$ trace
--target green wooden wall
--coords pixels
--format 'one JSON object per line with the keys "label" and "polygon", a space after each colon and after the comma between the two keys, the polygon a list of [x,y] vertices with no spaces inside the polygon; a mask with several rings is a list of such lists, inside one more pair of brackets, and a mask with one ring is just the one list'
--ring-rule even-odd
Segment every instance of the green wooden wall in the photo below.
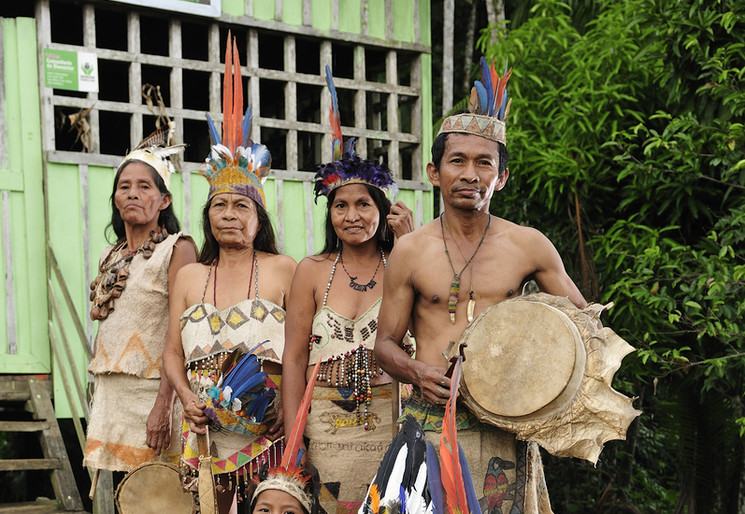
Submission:
{"label": "green wooden wall", "polygon": [[[0,209],[5,229],[0,232],[0,299],[0,373],[53,373],[56,411],[59,417],[81,416],[87,411],[83,402],[68,405],[64,389],[76,390],[88,384],[86,345],[90,345],[97,326],[87,318],[89,284],[96,273],[99,256],[107,244],[105,230],[110,218],[110,199],[115,163],[105,164],[82,153],[68,160],[69,152],[43,152],[43,137],[39,111],[46,92],[39,86],[36,25],[34,18],[2,19],[2,91],[0,103]],[[383,40],[392,35],[394,41],[430,45],[429,1],[408,0],[315,0],[305,3],[305,23],[303,0],[262,1],[223,0],[223,20],[229,23],[233,17],[247,17],[247,5],[252,5],[252,18],[280,24],[283,31],[290,25],[307,25],[308,12],[318,36],[339,39],[346,33],[358,36],[363,33],[362,8],[367,5],[365,37]],[[299,260],[307,254],[308,239],[316,249],[322,247],[325,203],[314,204],[308,181],[269,177],[265,185],[268,209],[275,228],[281,227],[284,252]],[[201,243],[201,209],[209,187],[192,164],[187,166],[190,210],[185,210],[184,180],[176,174],[171,183],[175,210],[185,228]],[[424,52],[422,59],[422,118],[425,163],[431,143],[431,56]],[[433,192],[403,188],[398,197],[417,212],[418,225],[433,219]],[[75,311],[68,309],[63,289],[52,272],[48,295],[46,236],[61,272]],[[67,341],[74,364],[72,369],[57,361],[52,344]],[[333,5],[339,5],[337,28],[332,30],[330,21]],[[386,3],[392,11],[393,29],[386,24]],[[411,21],[418,8],[419,30],[415,30]],[[283,12],[274,12],[278,4]],[[306,211],[313,217],[306,221]]]}

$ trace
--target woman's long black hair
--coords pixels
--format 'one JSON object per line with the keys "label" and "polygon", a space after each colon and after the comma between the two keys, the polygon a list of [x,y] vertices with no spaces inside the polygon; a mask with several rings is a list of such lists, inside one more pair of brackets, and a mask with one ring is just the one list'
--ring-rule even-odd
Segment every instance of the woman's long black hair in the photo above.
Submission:
{"label": "woman's long black hair", "polygon": [[[255,250],[262,251],[271,254],[279,254],[276,244],[276,239],[274,231],[266,209],[252,199],[250,200],[255,202],[259,225],[259,229],[253,244]],[[215,264],[219,256],[219,245],[212,232],[209,217],[209,210],[213,197],[206,202],[202,212],[202,225],[204,238],[204,242],[200,252],[198,262],[207,265]]]}
{"label": "woman's long black hair", "polygon": [[[115,204],[115,196],[120,178],[121,174],[126,166],[134,162],[145,164],[150,172],[153,180],[161,194],[171,196],[163,180],[154,168],[145,162],[138,159],[131,159],[123,162],[117,170],[114,181],[113,190],[110,199],[112,210],[111,220],[106,230],[112,229],[116,237],[116,242],[122,242],[126,237],[124,225],[121,215]],[[172,203],[165,209],[159,212],[158,225],[164,227],[168,234],[173,234],[180,231],[180,224],[174,212]]]}
{"label": "woman's long black hair", "polygon": [[[368,192],[378,208],[379,212],[379,223],[378,228],[374,236],[378,239],[378,244],[386,253],[392,250],[395,235],[388,225],[387,220],[387,216],[390,212],[391,205],[390,201],[382,190],[374,186],[363,184],[367,188]],[[325,225],[325,241],[323,249],[319,254],[324,254],[336,251],[341,247],[341,242],[334,229],[331,219],[331,210],[338,188],[331,191],[328,197]]]}

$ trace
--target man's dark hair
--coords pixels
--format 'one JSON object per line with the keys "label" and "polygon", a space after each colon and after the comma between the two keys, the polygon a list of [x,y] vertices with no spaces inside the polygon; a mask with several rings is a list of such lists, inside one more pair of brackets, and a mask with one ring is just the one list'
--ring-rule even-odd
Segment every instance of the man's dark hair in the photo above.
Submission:
{"label": "man's dark hair", "polygon": [[[382,190],[376,187],[366,184],[362,184],[367,188],[368,192],[378,208],[379,212],[379,225],[375,235],[378,241],[378,245],[386,252],[390,252],[393,246],[394,236],[393,231],[388,227],[387,216],[390,213],[391,203]],[[328,196],[325,226],[325,241],[324,246],[320,254],[330,253],[339,249],[341,245],[341,243],[334,229],[331,219],[331,210],[338,188],[332,191]]]}
{"label": "man's dark hair", "polygon": [[[255,250],[262,251],[271,254],[279,254],[276,244],[275,234],[267,212],[262,206],[255,202],[256,206],[259,228],[253,244]],[[202,216],[202,225],[204,238],[204,242],[200,252],[198,262],[207,265],[215,264],[219,256],[219,245],[211,230],[211,226],[209,218],[209,210],[213,197],[207,201],[203,209]]]}
{"label": "man's dark hair", "polygon": [[[440,133],[435,139],[432,145],[431,151],[432,153],[432,161],[438,171],[439,171],[443,154],[445,149],[445,144],[450,133]],[[507,167],[507,162],[509,158],[509,153],[505,145],[501,142],[497,142],[498,146],[498,157],[499,161],[498,168],[498,172],[500,176],[503,174]],[[469,111],[461,110],[454,113],[452,115],[463,114],[467,114]]]}
{"label": "man's dark hair", "polygon": [[[107,228],[113,230],[116,237],[116,242],[122,242],[126,236],[124,225],[121,215],[115,204],[115,196],[120,178],[121,174],[126,166],[132,163],[136,162],[144,164],[148,169],[156,186],[161,194],[171,196],[163,180],[154,168],[147,163],[138,159],[131,159],[123,162],[116,171],[112,194],[110,199],[112,210],[111,220]],[[174,212],[172,203],[165,209],[159,212],[158,225],[164,227],[168,234],[173,234],[179,232],[180,228],[180,224]]]}

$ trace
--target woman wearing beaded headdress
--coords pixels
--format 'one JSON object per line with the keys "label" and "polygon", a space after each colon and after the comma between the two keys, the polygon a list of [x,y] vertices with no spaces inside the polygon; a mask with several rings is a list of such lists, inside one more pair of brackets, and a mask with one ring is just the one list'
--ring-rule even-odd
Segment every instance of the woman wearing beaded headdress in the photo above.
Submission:
{"label": "woman wearing beaded headdress", "polygon": [[98,276],[91,285],[91,318],[98,321],[94,352],[89,368],[95,379],[95,394],[87,431],[84,464],[89,467],[114,471],[128,471],[161,455],[175,463],[179,457],[180,408],[174,409],[174,393],[167,380],[161,380],[161,355],[165,345],[169,298],[177,270],[196,259],[196,249],[190,238],[179,231],[179,223],[174,213],[168,188],[173,167],[167,157],[181,149],[184,145],[168,146],[171,131],[163,128],[142,141],[135,150],[127,155],[116,171],[111,199],[112,212],[110,225],[116,237],[116,243],[104,250],[100,259]]}
{"label": "woman wearing beaded headdress", "polygon": [[222,139],[218,135],[211,120],[207,115],[213,147],[201,170],[210,182],[209,195],[203,211],[204,244],[198,262],[184,268],[178,275],[170,311],[168,343],[164,355],[166,372],[181,400],[184,410],[184,434],[183,471],[187,479],[201,473],[199,437],[208,435],[211,462],[220,510],[227,511],[240,501],[247,481],[263,463],[276,464],[281,456],[282,414],[276,394],[280,381],[284,334],[285,306],[296,264],[292,258],[278,253],[273,229],[268,217],[262,182],[270,170],[271,157],[268,148],[250,141],[251,119],[250,107],[244,115],[240,63],[236,45],[229,33],[225,61]]}
{"label": "woman wearing beaded headdress", "polygon": [[314,376],[307,363],[322,359],[305,434],[310,440],[307,457],[318,470],[322,486],[319,502],[328,513],[343,512],[359,507],[371,478],[391,439],[393,420],[391,402],[396,402],[390,377],[382,374],[372,355],[388,252],[392,249],[394,238],[413,230],[412,212],[401,201],[392,206],[384,191],[396,189],[390,169],[377,161],[362,159],[354,153],[354,139],[347,140],[343,153],[338,104],[333,81],[327,67],[327,81],[332,97],[331,118],[334,161],[320,166],[316,175],[315,193],[327,197],[326,244],[321,253],[302,260],[293,280],[293,295],[288,305],[285,355],[283,361],[283,407],[285,411],[285,431],[290,430],[305,383]]}

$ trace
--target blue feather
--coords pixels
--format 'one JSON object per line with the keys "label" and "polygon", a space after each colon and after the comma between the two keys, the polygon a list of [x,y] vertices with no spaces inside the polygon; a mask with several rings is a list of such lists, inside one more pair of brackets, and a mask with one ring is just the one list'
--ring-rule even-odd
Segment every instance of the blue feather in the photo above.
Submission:
{"label": "blue feather", "polygon": [[355,137],[350,137],[344,143],[344,148],[343,155],[352,158],[355,156],[355,147],[357,140]]}
{"label": "blue feather", "polygon": [[242,129],[243,133],[243,140],[241,146],[246,148],[248,143],[250,139],[251,125],[252,109],[251,105],[249,105],[244,116]]}
{"label": "blue feather", "polygon": [[488,95],[487,90],[483,84],[479,80],[474,81],[474,86],[477,92],[479,100],[479,108],[477,114],[486,114],[488,107]]}
{"label": "blue feather", "polygon": [[238,386],[238,388],[234,390],[232,397],[235,398],[240,398],[241,395],[246,392],[252,391],[253,389],[266,383],[266,373],[262,371],[255,374],[251,377],[246,380]]}
{"label": "blue feather", "polygon": [[401,486],[400,489],[399,495],[400,507],[399,512],[402,514],[406,512],[406,494],[405,490],[403,486]]}
{"label": "blue feather", "polygon": [[493,113],[494,95],[490,69],[489,65],[483,55],[481,58],[481,81],[486,90],[487,96],[487,103],[483,106],[487,108],[483,113],[491,116]]}
{"label": "blue feather", "polygon": [[208,113],[205,114],[208,124],[209,132],[212,146],[217,144],[221,144],[221,140],[216,129],[212,120]]}
{"label": "blue feather", "polygon": [[241,384],[251,376],[260,371],[260,365],[255,355],[251,354],[246,354],[241,360],[226,377],[222,385],[222,388],[230,387],[235,392],[238,386]]}
{"label": "blue feather", "polygon": [[469,508],[470,514],[481,514],[481,508],[479,504],[465,454],[462,447],[458,441],[459,454],[459,458],[467,500]]}
{"label": "blue feather", "polygon": [[442,485],[439,460],[433,445],[428,440],[426,443],[427,449],[426,453],[427,471],[427,480],[432,500],[432,510],[433,514],[445,514],[444,509],[444,491]]}
{"label": "blue feather", "polygon": [[335,113],[339,113],[338,100],[337,94],[331,73],[330,68],[327,64],[325,68],[326,76],[326,81],[331,95],[332,101],[332,108]]}

